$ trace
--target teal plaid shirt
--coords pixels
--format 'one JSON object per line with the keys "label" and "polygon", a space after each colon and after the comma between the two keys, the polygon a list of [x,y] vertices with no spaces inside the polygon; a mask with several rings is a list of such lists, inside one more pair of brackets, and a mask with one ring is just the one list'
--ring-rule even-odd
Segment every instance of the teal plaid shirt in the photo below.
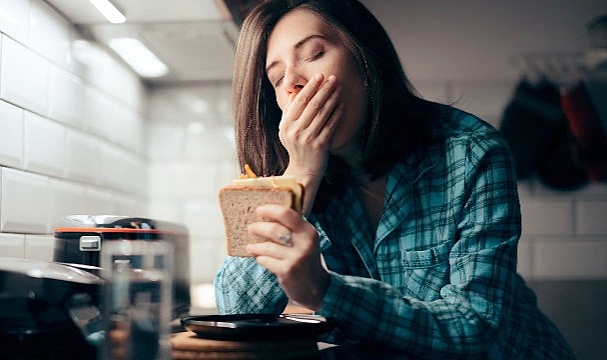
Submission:
{"label": "teal plaid shirt", "polygon": [[[537,308],[535,297],[516,273],[517,244],[521,228],[520,210],[513,161],[508,147],[495,129],[472,115],[452,108],[443,123],[444,140],[433,146],[418,150],[404,163],[394,166],[388,174],[384,209],[376,233],[372,234],[360,201],[351,188],[340,196],[334,196],[322,213],[312,214],[308,220],[319,230],[321,251],[332,277],[319,314],[338,321],[338,326],[321,340],[338,344],[359,343],[402,350],[404,354],[432,358],[570,359],[574,357],[557,329]],[[220,313],[281,313],[288,301],[274,275],[257,265],[253,259],[228,257],[215,279],[217,305]]]}

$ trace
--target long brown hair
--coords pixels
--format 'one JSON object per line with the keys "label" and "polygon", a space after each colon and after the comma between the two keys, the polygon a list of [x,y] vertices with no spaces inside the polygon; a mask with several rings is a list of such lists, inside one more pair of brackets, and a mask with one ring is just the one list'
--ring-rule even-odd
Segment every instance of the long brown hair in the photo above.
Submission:
{"label": "long brown hair", "polygon": [[[412,150],[428,141],[433,117],[433,105],[418,97],[405,74],[395,49],[385,30],[372,14],[358,0],[269,0],[253,8],[243,23],[236,51],[233,85],[233,104],[236,126],[236,138],[238,158],[241,165],[249,164],[255,173],[262,175],[278,175],[283,173],[289,163],[288,154],[278,138],[278,127],[281,117],[281,111],[277,104],[274,91],[265,73],[265,65],[268,39],[277,22],[287,13],[297,8],[305,8],[316,13],[336,31],[364,70],[366,87],[369,98],[368,116],[362,131],[363,160],[359,167],[373,177],[380,176],[396,163],[404,160]],[[329,176],[343,167],[330,165],[343,163],[332,157],[327,171]]]}

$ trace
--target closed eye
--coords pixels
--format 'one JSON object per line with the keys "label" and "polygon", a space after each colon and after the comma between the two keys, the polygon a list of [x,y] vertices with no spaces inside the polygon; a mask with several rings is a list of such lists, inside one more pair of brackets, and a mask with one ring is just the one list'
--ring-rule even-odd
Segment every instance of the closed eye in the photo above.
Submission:
{"label": "closed eye", "polygon": [[274,89],[275,88],[276,88],[282,84],[284,77],[285,76],[281,76],[281,77],[273,82]]}
{"label": "closed eye", "polygon": [[312,56],[309,57],[304,60],[306,61],[312,61],[317,59],[323,56],[325,52],[323,49],[319,49],[313,53]]}

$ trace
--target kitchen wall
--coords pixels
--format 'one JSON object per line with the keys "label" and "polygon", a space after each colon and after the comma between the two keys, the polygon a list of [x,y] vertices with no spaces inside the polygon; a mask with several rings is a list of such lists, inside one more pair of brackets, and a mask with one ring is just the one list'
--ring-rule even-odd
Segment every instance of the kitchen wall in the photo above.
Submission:
{"label": "kitchen wall", "polygon": [[[158,87],[147,90],[132,72],[101,49],[92,45],[93,56],[84,52],[84,45],[74,45],[75,33],[68,23],[40,0],[5,0],[0,3],[1,60],[0,67],[0,255],[49,260],[52,255],[53,229],[64,215],[73,213],[139,215],[184,222],[190,228],[192,276],[196,283],[209,283],[225,255],[222,224],[216,200],[216,190],[237,175],[231,127],[230,83],[211,83],[187,87]],[[519,183],[524,221],[518,270],[529,280],[607,279],[607,184],[594,183],[574,192],[554,191],[533,178]],[[456,105],[477,114],[497,126],[518,79],[516,70],[495,75],[488,70],[474,76],[441,77],[441,72],[419,67],[423,57],[417,62],[405,61],[406,68],[414,70],[413,82],[424,96],[443,102],[457,101]],[[372,10],[380,11],[397,44],[411,42],[393,18],[378,3],[368,3]],[[465,57],[447,61],[453,69],[466,61]],[[482,63],[498,61],[489,52]]]}
{"label": "kitchen wall", "polygon": [[133,214],[144,215],[148,214],[148,161],[144,111],[147,97],[145,87],[132,72],[101,49],[86,43],[74,43],[76,36],[69,23],[40,0],[5,0],[0,3],[0,255],[32,259],[51,260],[53,248],[53,229],[60,224],[63,216],[70,214]]}
{"label": "kitchen wall", "polygon": [[226,255],[223,221],[221,217],[217,196],[218,189],[238,176],[238,170],[235,151],[230,95],[231,82],[214,82],[207,85],[197,86],[157,87],[150,91],[148,124],[149,128],[150,186],[150,212],[157,217],[186,223],[190,231],[191,245],[190,263],[192,270],[192,281],[196,283],[211,283],[215,273]]}

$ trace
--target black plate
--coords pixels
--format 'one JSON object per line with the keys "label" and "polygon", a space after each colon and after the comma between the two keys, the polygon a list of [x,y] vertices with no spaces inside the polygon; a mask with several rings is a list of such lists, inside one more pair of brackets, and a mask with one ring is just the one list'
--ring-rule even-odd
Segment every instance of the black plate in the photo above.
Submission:
{"label": "black plate", "polygon": [[295,314],[239,314],[237,315],[219,315],[191,316],[182,318],[181,323],[185,329],[195,332],[198,336],[208,339],[241,341],[246,340],[268,340],[314,338],[318,335],[328,331],[334,327],[334,323],[319,315]]}

